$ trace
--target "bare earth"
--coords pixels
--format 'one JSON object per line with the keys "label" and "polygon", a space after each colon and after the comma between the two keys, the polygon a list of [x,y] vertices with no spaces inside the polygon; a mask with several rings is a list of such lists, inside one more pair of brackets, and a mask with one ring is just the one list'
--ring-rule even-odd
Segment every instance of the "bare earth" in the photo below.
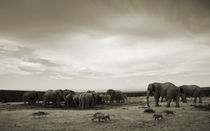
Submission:
{"label": "bare earth", "polygon": [[[32,130],[49,131],[57,130],[64,131],[64,130],[71,131],[85,131],[89,130],[93,131],[114,130],[120,131],[125,130],[131,131],[129,130],[152,131],[154,130],[157,131],[210,131],[210,111],[208,111],[197,109],[190,105],[192,104],[192,99],[189,100],[188,103],[180,103],[181,108],[175,108],[175,103],[172,103],[170,108],[165,108],[166,102],[159,103],[163,106],[159,107],[154,107],[154,101],[152,97],[151,99],[152,103],[151,108],[158,112],[165,110],[165,109],[175,111],[175,115],[165,116],[167,115],[163,114],[163,120],[154,120],[153,114],[144,113],[144,108],[146,101],[145,97],[129,97],[129,103],[121,105],[117,104],[107,105],[100,105],[93,109],[83,110],[77,109],[73,109],[45,108],[41,107],[43,106],[37,105],[35,106],[23,105],[23,103],[0,103],[0,130],[3,131],[34,131]],[[110,122],[98,122],[97,120],[93,121],[91,120],[92,116],[95,112],[100,112],[109,114],[112,121]],[[203,98],[203,105],[210,104],[210,98],[206,97],[207,98]],[[49,114],[36,116],[32,114],[40,111],[48,113]]]}

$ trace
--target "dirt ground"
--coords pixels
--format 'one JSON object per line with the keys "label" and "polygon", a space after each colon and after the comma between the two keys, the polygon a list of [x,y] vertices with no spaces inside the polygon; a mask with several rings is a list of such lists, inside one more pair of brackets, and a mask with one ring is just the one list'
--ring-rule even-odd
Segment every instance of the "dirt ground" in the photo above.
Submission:
{"label": "dirt ground", "polygon": [[[167,116],[163,113],[163,119],[158,120],[154,120],[152,113],[144,113],[146,101],[146,97],[129,97],[128,103],[122,105],[118,104],[104,105],[100,105],[93,109],[83,110],[78,109],[54,108],[45,108],[39,105],[34,106],[24,105],[21,103],[0,103],[0,130],[3,131],[52,131],[56,130],[65,131],[88,131],[86,130],[95,131],[107,131],[113,130],[120,131],[124,130],[141,131],[181,131],[210,131],[210,111],[202,110],[189,105],[193,104],[191,98],[187,103],[180,103],[181,108],[175,108],[175,103],[171,103],[171,108],[165,108],[166,103],[164,102],[160,103],[162,107],[154,107],[154,101],[151,97],[151,108],[157,112],[160,112],[164,110],[170,110],[175,111],[175,115],[171,115]],[[91,121],[92,115],[97,112],[105,113],[110,115],[111,122],[98,122],[97,120]],[[210,103],[210,98],[205,97],[203,100],[204,101],[202,105],[206,105]],[[32,113],[43,112],[47,114],[34,115]]]}

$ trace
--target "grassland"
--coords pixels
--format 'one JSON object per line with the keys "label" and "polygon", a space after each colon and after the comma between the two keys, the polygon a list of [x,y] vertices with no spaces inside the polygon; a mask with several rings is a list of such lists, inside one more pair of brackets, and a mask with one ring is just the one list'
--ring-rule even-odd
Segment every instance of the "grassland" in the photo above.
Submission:
{"label": "grassland", "polygon": [[[193,104],[191,98],[187,103],[180,103],[181,107],[176,109],[174,103],[172,103],[170,108],[165,108],[166,102],[159,103],[163,106],[159,107],[154,107],[154,101],[152,101],[151,108],[155,110],[156,112],[160,112],[166,109],[170,110],[175,111],[175,115],[166,116],[165,114],[163,120],[154,120],[153,114],[144,113],[145,105],[146,101],[145,97],[129,97],[129,102],[126,104],[119,104],[99,105],[92,109],[82,110],[78,109],[54,108],[45,108],[39,105],[33,106],[25,105],[21,102],[4,103],[0,103],[0,130],[3,131],[53,131],[57,130],[62,131],[88,131],[86,130],[95,131],[108,131],[112,130],[121,131],[128,131],[132,130],[137,131],[170,131],[208,131],[210,127],[210,111],[201,110],[189,105]],[[111,122],[105,122],[91,121],[92,115],[97,112],[100,112],[109,114],[111,118]],[[206,105],[210,103],[210,98],[207,97],[203,98],[204,103],[201,105]],[[42,115],[36,116],[32,114],[37,112],[46,112],[46,115]],[[150,99],[153,100],[153,98]]]}

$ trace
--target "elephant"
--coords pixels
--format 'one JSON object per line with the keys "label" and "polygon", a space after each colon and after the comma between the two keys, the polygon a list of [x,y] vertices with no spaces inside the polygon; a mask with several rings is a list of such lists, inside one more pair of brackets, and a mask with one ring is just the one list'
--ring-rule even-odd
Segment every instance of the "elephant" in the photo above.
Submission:
{"label": "elephant", "polygon": [[111,99],[111,95],[107,94],[105,94],[105,103],[110,103]]}
{"label": "elephant", "polygon": [[106,95],[104,94],[99,94],[100,99],[100,103],[105,103],[106,99]]}
{"label": "elephant", "polygon": [[123,98],[122,103],[127,103],[128,102],[127,95],[126,94],[122,94],[122,98],[123,96],[122,100]]}
{"label": "elephant", "polygon": [[74,106],[77,107],[79,106],[79,96],[80,95],[76,94],[74,95],[73,96]]}
{"label": "elephant", "polygon": [[95,94],[96,102],[96,104],[100,104],[105,102],[103,100],[104,94],[97,94],[99,93]]}
{"label": "elephant", "polygon": [[74,92],[74,91],[66,89],[66,90],[63,91],[63,99],[65,102],[65,106],[73,106],[74,104],[73,99],[73,95],[77,94]]}
{"label": "elephant", "polygon": [[99,94],[94,91],[87,91],[87,93],[92,93],[93,97],[93,100],[91,106],[95,106],[95,105],[100,103],[100,101]]}
{"label": "elephant", "polygon": [[199,98],[199,103],[202,103],[201,90],[201,88],[199,86],[195,85],[183,85],[179,87],[180,89],[180,93],[181,101],[185,103],[187,103],[187,97],[194,97],[194,99],[193,103],[196,103],[197,99],[198,96]]}
{"label": "elephant", "polygon": [[65,103],[67,107],[73,107],[74,105],[73,95],[74,94],[70,93],[66,95],[65,100],[66,103]]}
{"label": "elephant", "polygon": [[101,97],[101,102],[104,103],[109,103],[111,99],[111,96],[107,94],[102,94],[98,95]]}
{"label": "elephant", "polygon": [[26,104],[27,101],[29,105],[34,104],[36,104],[37,100],[38,102],[39,96],[38,92],[34,91],[28,91],[30,92],[25,92],[22,97],[23,97],[24,104]]}
{"label": "elephant", "polygon": [[117,91],[112,89],[109,89],[109,91],[108,89],[106,93],[111,96],[111,98],[110,102],[113,103],[115,101],[118,103],[122,102],[123,101],[124,101],[123,93],[121,91]]}
{"label": "elephant", "polygon": [[177,87],[173,84],[169,82],[163,83],[153,82],[155,83],[151,83],[148,85],[147,92],[147,106],[150,107],[149,102],[149,97],[150,95],[154,95],[155,101],[155,106],[158,107],[159,105],[159,99],[160,97],[164,97],[167,98],[167,105],[165,106],[170,107],[170,102],[171,104],[172,99],[174,99],[176,103],[176,107],[179,107],[179,88]]}
{"label": "elephant", "polygon": [[93,107],[91,106],[95,106],[95,101],[94,94],[91,92],[86,92],[79,95],[79,107],[83,109]]}
{"label": "elephant", "polygon": [[61,103],[60,103],[63,98],[63,90],[49,90],[45,92],[43,96],[43,102],[44,106],[47,106],[45,105],[51,101],[53,104],[53,106],[61,106]]}

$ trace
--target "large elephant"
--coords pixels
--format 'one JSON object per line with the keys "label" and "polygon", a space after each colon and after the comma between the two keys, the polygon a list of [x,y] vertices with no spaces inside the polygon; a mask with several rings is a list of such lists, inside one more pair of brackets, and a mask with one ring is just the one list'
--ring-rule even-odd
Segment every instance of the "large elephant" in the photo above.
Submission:
{"label": "large elephant", "polygon": [[74,106],[77,107],[79,106],[79,94],[74,94],[76,95],[73,95]]}
{"label": "large elephant", "polygon": [[70,93],[66,95],[65,99],[65,103],[67,107],[73,107],[74,106],[74,102],[73,98],[74,94]]}
{"label": "large elephant", "polygon": [[65,102],[65,106],[74,106],[73,97],[73,95],[77,94],[74,92],[74,91],[66,89],[66,90],[63,91],[63,99]]}
{"label": "large elephant", "polygon": [[79,95],[79,107],[83,109],[88,108],[89,108],[95,105],[95,101],[94,94],[90,92],[85,92],[87,93],[83,93]]}
{"label": "large elephant", "polygon": [[87,91],[87,93],[92,93],[93,97],[93,100],[91,106],[95,106],[96,104],[100,103],[100,101],[99,94],[94,91]]}
{"label": "large elephant", "polygon": [[109,89],[109,91],[108,89],[106,93],[111,96],[111,100],[110,101],[111,103],[115,101],[118,103],[119,103],[124,100],[123,93],[120,91],[115,90],[111,89]]}
{"label": "large elephant", "polygon": [[179,88],[177,87],[173,84],[169,82],[164,83],[160,83],[157,82],[153,83],[152,83],[148,85],[147,92],[147,104],[148,108],[150,106],[149,103],[149,95],[154,95],[155,101],[155,106],[159,106],[159,99],[160,97],[164,97],[167,98],[167,107],[170,107],[170,102],[171,104],[172,99],[174,99],[176,103],[176,107],[179,107]]}
{"label": "large elephant", "polygon": [[25,92],[22,97],[23,97],[24,104],[26,104],[27,101],[29,105],[32,104],[36,104],[37,100],[38,102],[39,96],[38,92],[34,91],[28,91],[30,92]]}
{"label": "large elephant", "polygon": [[61,106],[61,103],[60,103],[63,98],[63,90],[49,90],[45,92],[43,96],[43,103],[45,107],[47,103],[52,102],[53,104],[53,106]]}
{"label": "large elephant", "polygon": [[199,98],[199,103],[202,103],[201,92],[201,88],[199,86],[195,85],[184,85],[179,87],[180,89],[180,95],[182,102],[187,103],[187,97],[194,97],[194,101],[192,102],[196,103],[197,99],[198,96]]}

